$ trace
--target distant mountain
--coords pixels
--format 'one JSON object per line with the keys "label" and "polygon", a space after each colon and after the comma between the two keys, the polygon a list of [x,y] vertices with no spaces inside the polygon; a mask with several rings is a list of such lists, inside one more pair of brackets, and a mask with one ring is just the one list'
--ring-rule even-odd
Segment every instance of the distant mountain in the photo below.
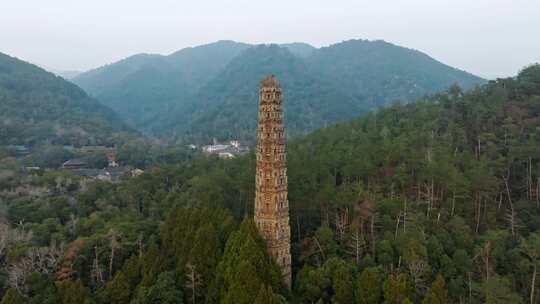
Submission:
{"label": "distant mountain", "polygon": [[19,144],[26,144],[30,145],[42,143],[67,144],[79,145],[86,144],[105,144],[110,142],[115,135],[121,132],[131,133],[135,131],[130,128],[110,109],[91,98],[81,89],[75,85],[34,65],[0,53],[0,145]]}
{"label": "distant mountain", "polygon": [[63,70],[59,69],[51,68],[47,66],[41,65],[38,64],[39,67],[44,69],[45,70],[63,78],[67,80],[73,79],[74,78],[82,73],[81,71],[71,70]]}
{"label": "distant mountain", "polygon": [[317,48],[309,44],[305,43],[300,43],[298,42],[296,43],[280,44],[280,46],[286,48],[292,53],[297,56],[304,58],[306,58],[310,56],[315,52],[317,51]]}
{"label": "distant mountain", "polygon": [[[257,106],[259,81],[266,75],[275,74],[282,85],[286,100],[285,107],[288,130],[297,135],[340,120],[352,118],[364,109],[361,103],[356,103],[324,79],[311,74],[305,61],[291,53],[288,49],[275,45],[263,46],[251,47],[232,60],[230,64],[211,81],[201,88],[190,102],[178,104],[175,109],[165,114],[154,126],[153,133],[168,137],[179,138],[191,141],[207,141],[213,138],[252,138],[257,121]],[[333,103],[334,99],[341,102]]]}
{"label": "distant mountain", "polygon": [[81,74],[83,72],[72,70],[61,70],[45,68],[44,69],[53,73],[56,75],[68,80],[72,79]]}
{"label": "distant mountain", "polygon": [[230,41],[222,41],[198,47],[185,49],[168,56],[152,55],[138,55],[110,65],[80,75],[73,80],[105,104],[110,106],[139,129],[166,138],[194,141],[206,141],[210,138],[235,138],[252,139],[256,122],[258,81],[268,74],[276,74],[284,89],[287,129],[290,135],[303,134],[326,125],[349,119],[374,108],[387,105],[397,100],[410,101],[423,95],[443,90],[455,83],[465,88],[484,83],[483,79],[445,65],[418,51],[401,47],[382,41],[352,40],[319,49],[304,43],[254,46]]}
{"label": "distant mountain", "polygon": [[482,79],[469,73],[448,66],[419,51],[402,47],[380,40],[375,41],[361,40],[350,40],[320,49],[307,59],[312,74],[319,75],[326,75],[329,81],[349,94],[351,98],[357,100],[370,107],[385,105],[397,100],[411,101],[427,93],[432,93],[444,90],[454,83],[466,88],[482,83]]}
{"label": "distant mountain", "polygon": [[230,41],[221,41],[211,44],[183,49],[168,56],[144,54],[135,55],[121,61],[84,73],[72,80],[102,102],[116,111],[130,123],[138,127],[148,124],[148,120],[167,112],[170,107],[182,100],[187,99],[225,67],[228,62],[242,51],[249,47],[249,45]]}

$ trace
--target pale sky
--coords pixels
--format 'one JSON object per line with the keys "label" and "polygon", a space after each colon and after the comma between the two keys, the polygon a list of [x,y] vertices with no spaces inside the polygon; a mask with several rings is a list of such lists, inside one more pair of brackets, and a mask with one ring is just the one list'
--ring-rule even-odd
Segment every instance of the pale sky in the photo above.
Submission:
{"label": "pale sky", "polygon": [[250,43],[267,43],[306,42],[318,47],[352,39],[379,39],[422,51],[447,64],[487,78],[515,75],[525,65],[540,61],[540,0],[301,0],[213,0],[143,0],[0,0],[0,51],[45,67],[62,70],[87,70],[140,52],[167,54],[186,47],[222,40],[232,40]]}

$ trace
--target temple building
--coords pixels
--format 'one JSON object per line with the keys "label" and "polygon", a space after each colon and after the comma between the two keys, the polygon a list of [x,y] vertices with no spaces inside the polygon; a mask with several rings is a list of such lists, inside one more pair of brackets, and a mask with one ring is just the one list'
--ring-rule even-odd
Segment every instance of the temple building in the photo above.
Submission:
{"label": "temple building", "polygon": [[265,239],[270,256],[274,258],[281,269],[285,283],[290,289],[291,283],[291,265],[289,211],[286,159],[285,142],[285,135],[283,123],[282,94],[279,83],[274,76],[269,76],[261,81],[259,96],[259,117],[257,133],[256,161],[256,186],[254,219],[262,237]]}

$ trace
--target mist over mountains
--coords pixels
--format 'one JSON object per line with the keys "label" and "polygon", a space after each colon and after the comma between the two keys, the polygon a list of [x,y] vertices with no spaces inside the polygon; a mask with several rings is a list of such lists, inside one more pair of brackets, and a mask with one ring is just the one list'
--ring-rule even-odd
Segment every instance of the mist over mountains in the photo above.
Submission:
{"label": "mist over mountains", "polygon": [[177,141],[203,142],[212,138],[225,139],[229,138],[252,139],[256,122],[258,86],[258,81],[268,74],[275,74],[284,88],[287,131],[289,135],[299,135],[324,126],[353,118],[364,112],[386,105],[398,100],[407,102],[427,94],[443,90],[454,84],[467,88],[483,83],[483,79],[441,63],[421,52],[382,41],[350,40],[319,49],[304,43],[276,45],[252,45],[230,41],[221,41],[196,47],[183,49],[170,55],[139,54],[79,75],[72,80],[104,104],[110,107],[131,125],[147,134]]}

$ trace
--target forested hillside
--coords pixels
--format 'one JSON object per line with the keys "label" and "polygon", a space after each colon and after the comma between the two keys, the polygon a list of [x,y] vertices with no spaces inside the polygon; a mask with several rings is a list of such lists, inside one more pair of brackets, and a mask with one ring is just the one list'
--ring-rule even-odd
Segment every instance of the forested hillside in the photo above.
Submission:
{"label": "forested hillside", "polygon": [[141,54],[129,57],[123,60],[79,75],[73,79],[74,82],[96,97],[100,101],[113,109],[131,124],[144,130],[148,124],[153,124],[159,122],[159,117],[167,113],[172,106],[191,97],[197,90],[211,79],[233,58],[250,46],[245,44],[228,41],[220,41],[212,44],[183,49],[170,55],[166,56],[151,54]]}
{"label": "forested hillside", "polygon": [[422,53],[381,41],[353,40],[318,49],[303,43],[252,46],[228,41],[182,50],[170,56],[140,55],[78,76],[74,81],[131,122],[139,129],[156,136],[183,142],[208,142],[211,138],[225,139],[238,138],[252,141],[256,119],[249,120],[245,117],[255,117],[257,108],[257,82],[268,74],[276,74],[284,89],[288,114],[286,118],[287,129],[290,136],[304,135],[313,130],[341,121],[345,121],[374,108],[388,105],[397,100],[411,101],[426,94],[443,90],[456,83],[467,89],[484,81],[480,78],[447,66]]}
{"label": "forested hillside", "polygon": [[288,145],[289,194],[293,248],[293,288],[290,293],[283,288],[276,267],[268,257],[251,219],[254,196],[254,155],[227,160],[210,157],[180,161],[175,165],[160,167],[118,184],[85,181],[63,173],[22,174],[0,173],[0,200],[4,209],[1,233],[3,303],[383,303],[537,303],[540,297],[536,278],[540,253],[540,64],[525,68],[516,78],[496,80],[466,93],[457,86],[409,105],[396,105],[350,122],[318,131]]}
{"label": "forested hillside", "polygon": [[9,56],[0,53],[0,145],[34,145],[46,143],[66,145],[101,144],[110,142],[112,137],[118,132],[136,132],[121,121],[119,117],[111,110],[90,97],[79,87],[38,67]]}
{"label": "forested hillside", "polygon": [[414,100],[422,95],[446,90],[451,84],[457,84],[464,88],[469,88],[482,82],[478,77],[443,64],[423,53],[416,50],[400,47],[381,40],[373,41],[352,40],[322,48],[307,59],[311,75],[332,75],[327,78],[333,85],[350,94],[352,99],[359,100],[366,107],[373,108],[379,106],[385,106],[397,100],[406,101]]}
{"label": "forested hillside", "polygon": [[[203,87],[195,96],[193,102],[177,106],[174,111],[168,112],[156,127],[155,133],[184,139],[189,142],[201,140],[208,141],[214,137],[223,138],[253,138],[257,122],[258,92],[259,81],[273,72],[280,81],[287,96],[285,106],[287,126],[293,134],[297,135],[338,120],[353,117],[363,109],[361,105],[355,103],[335,87],[330,86],[323,80],[309,73],[306,63],[286,49],[274,45],[253,47],[245,51],[241,56],[237,57],[212,81]],[[341,101],[335,104],[331,102],[334,98]]]}

